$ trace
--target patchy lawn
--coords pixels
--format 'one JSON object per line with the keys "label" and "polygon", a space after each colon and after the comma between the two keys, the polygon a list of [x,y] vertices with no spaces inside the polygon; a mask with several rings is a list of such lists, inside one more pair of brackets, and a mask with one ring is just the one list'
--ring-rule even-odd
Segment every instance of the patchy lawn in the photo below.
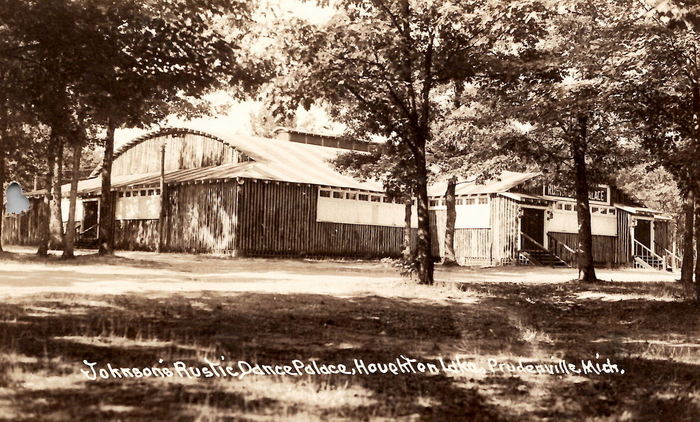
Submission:
{"label": "patchy lawn", "polygon": [[[438,269],[436,287],[418,287],[399,278],[389,265],[378,262],[245,259],[173,254],[123,253],[110,259],[84,255],[72,262],[36,258],[22,248],[0,256],[0,418],[46,420],[271,420],[595,420],[600,421],[635,420],[700,421],[700,313],[694,304],[680,300],[681,290],[670,274],[636,270],[600,271],[601,277],[614,282],[586,285],[569,282],[575,270],[546,268]],[[92,375],[84,359],[100,368],[175,368],[176,361],[194,371],[216,361],[215,368],[231,367],[239,376],[189,377],[182,372],[167,376],[89,380],[81,369]],[[286,375],[241,374],[246,365],[292,365],[295,360],[312,372],[316,366],[344,364],[356,374]],[[417,373],[362,374],[355,362],[388,364],[409,357]],[[603,366],[612,373],[553,374],[562,360],[580,370],[587,361],[606,363],[608,358],[615,366]],[[458,371],[417,371],[418,362],[440,366],[440,357],[448,364],[458,357],[465,365]],[[537,364],[539,372],[518,369]]]}

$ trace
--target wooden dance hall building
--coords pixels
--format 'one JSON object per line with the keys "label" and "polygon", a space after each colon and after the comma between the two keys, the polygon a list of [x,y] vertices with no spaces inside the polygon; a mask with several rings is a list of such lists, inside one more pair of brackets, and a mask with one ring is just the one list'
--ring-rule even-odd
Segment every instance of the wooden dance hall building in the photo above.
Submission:
{"label": "wooden dance hall building", "polygon": [[[100,223],[107,218],[113,220],[115,249],[156,250],[160,242],[163,251],[229,254],[233,256],[327,256],[369,258],[400,256],[403,236],[404,204],[387,198],[380,183],[358,180],[338,172],[330,161],[339,154],[350,150],[369,151],[371,144],[279,128],[274,139],[232,134],[216,134],[183,128],[171,128],[140,136],[115,150],[112,172],[112,194],[115,200],[114,215],[102,216],[99,211],[101,184],[98,166],[88,179],[79,182],[76,217],[78,246],[95,246]],[[574,262],[578,227],[574,200],[568,192],[542,184],[540,174],[506,172],[495,180],[480,184],[468,180],[457,184],[455,246],[458,263],[469,265],[505,265],[509,264],[570,265]],[[670,218],[633,201],[614,186],[600,186],[590,193],[595,262],[603,265],[648,267],[662,269],[676,266],[679,258],[672,251]],[[32,205],[28,213],[3,216],[3,243],[8,244],[37,245],[37,222],[43,213],[42,190],[27,193]],[[435,258],[442,256],[445,225],[444,184],[437,183],[429,188],[433,246]],[[67,220],[69,185],[62,186],[62,220]],[[161,190],[161,164],[164,168],[164,199]],[[416,227],[415,206],[412,225]]]}

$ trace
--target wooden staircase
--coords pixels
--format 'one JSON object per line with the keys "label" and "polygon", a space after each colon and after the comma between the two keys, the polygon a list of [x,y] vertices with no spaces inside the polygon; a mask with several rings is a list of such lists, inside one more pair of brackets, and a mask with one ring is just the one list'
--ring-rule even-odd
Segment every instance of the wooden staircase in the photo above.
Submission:
{"label": "wooden staircase", "polygon": [[541,244],[526,234],[521,232],[521,236],[528,240],[534,246],[527,249],[524,249],[519,252],[519,262],[526,265],[531,265],[555,267],[570,267],[570,265],[553,252],[547,249]]}
{"label": "wooden staircase", "polygon": [[542,266],[559,267],[570,267],[567,263],[560,258],[549,251],[545,250],[536,249],[536,250],[531,249],[529,250],[524,250],[520,252],[528,260],[534,265]]}
{"label": "wooden staircase", "polygon": [[635,239],[633,239],[633,254],[634,268],[653,269],[663,271],[674,271],[675,269],[680,267],[680,258],[671,252],[664,249],[664,256],[659,255],[646,246]]}

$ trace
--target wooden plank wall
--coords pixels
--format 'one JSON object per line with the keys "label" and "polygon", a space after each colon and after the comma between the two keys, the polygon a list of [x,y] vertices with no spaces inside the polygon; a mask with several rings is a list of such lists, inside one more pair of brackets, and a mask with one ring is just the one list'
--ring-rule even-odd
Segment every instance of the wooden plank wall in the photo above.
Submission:
{"label": "wooden plank wall", "polygon": [[[492,260],[492,248],[491,229],[485,228],[456,228],[454,240],[455,248],[455,253],[458,263],[464,265],[491,264]],[[430,210],[431,228],[431,237],[434,256],[444,258],[444,244],[446,221],[446,210]]]}
{"label": "wooden plank wall", "polygon": [[237,184],[235,180],[229,180],[210,183],[205,183],[169,186],[167,190],[167,216],[166,223],[168,228],[166,234],[165,251],[196,252],[234,253],[235,245],[237,218]]}
{"label": "wooden plank wall", "polygon": [[[618,238],[614,236],[607,236],[593,235],[593,255],[594,263],[598,265],[617,266],[625,264],[627,261],[625,257],[617,254],[617,248]],[[548,232],[552,237],[575,250],[578,246],[578,234],[574,233]],[[575,259],[574,255],[566,251],[560,252],[560,257],[571,264],[575,265]]]}
{"label": "wooden plank wall", "polygon": [[158,220],[115,220],[115,249],[132,250],[137,250],[156,251],[159,239]]}
{"label": "wooden plank wall", "polygon": [[46,214],[46,208],[43,203],[41,198],[30,198],[30,209],[22,214],[7,214],[3,215],[2,240],[3,245],[15,245],[34,246],[38,245],[39,237],[38,230],[40,221]]}
{"label": "wooden plank wall", "polygon": [[173,137],[167,135],[149,139],[135,145],[114,160],[112,170],[112,176],[122,175],[156,173],[160,172],[160,149],[163,142],[167,142],[165,158],[165,170],[171,170],[213,166],[236,162],[236,151],[232,147],[210,138],[194,134],[186,134]]}
{"label": "wooden plank wall", "polygon": [[290,255],[313,256],[380,257],[390,256],[395,257],[400,256],[403,228],[396,227],[316,222],[317,190],[316,186],[258,181],[246,179],[239,189],[239,229],[237,239],[237,250],[242,255]]}
{"label": "wooden plank wall", "polygon": [[664,248],[670,251],[672,250],[672,230],[671,225],[669,221],[658,221],[658,220],[654,222],[654,233],[655,247],[654,249],[657,254],[664,257]]}
{"label": "wooden plank wall", "polygon": [[615,262],[620,265],[631,265],[632,261],[631,252],[631,234],[629,213],[618,208],[617,211],[617,237],[615,245]]}
{"label": "wooden plank wall", "polygon": [[491,196],[491,218],[490,216],[492,230],[491,234],[492,242],[492,254],[493,264],[498,265],[512,263],[516,261],[519,248],[518,242],[519,228],[519,221],[518,214],[519,206],[517,201],[496,194]]}

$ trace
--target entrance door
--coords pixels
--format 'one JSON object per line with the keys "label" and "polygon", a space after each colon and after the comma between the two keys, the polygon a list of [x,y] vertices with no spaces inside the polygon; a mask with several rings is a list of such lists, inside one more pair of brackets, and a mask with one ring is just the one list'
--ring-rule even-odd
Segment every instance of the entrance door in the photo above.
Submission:
{"label": "entrance door", "polygon": [[98,235],[98,201],[94,200],[92,201],[83,201],[83,207],[84,215],[81,230],[81,238],[97,239]]}
{"label": "entrance door", "polygon": [[[544,242],[544,209],[527,208],[523,208],[523,214],[521,222],[521,232],[536,241],[543,246]],[[522,236],[522,249],[525,250],[540,249],[540,247],[524,236]]]}
{"label": "entrance door", "polygon": [[638,219],[635,226],[634,231],[634,235],[636,240],[648,248],[652,250],[651,241],[651,225],[650,220],[646,220]]}

